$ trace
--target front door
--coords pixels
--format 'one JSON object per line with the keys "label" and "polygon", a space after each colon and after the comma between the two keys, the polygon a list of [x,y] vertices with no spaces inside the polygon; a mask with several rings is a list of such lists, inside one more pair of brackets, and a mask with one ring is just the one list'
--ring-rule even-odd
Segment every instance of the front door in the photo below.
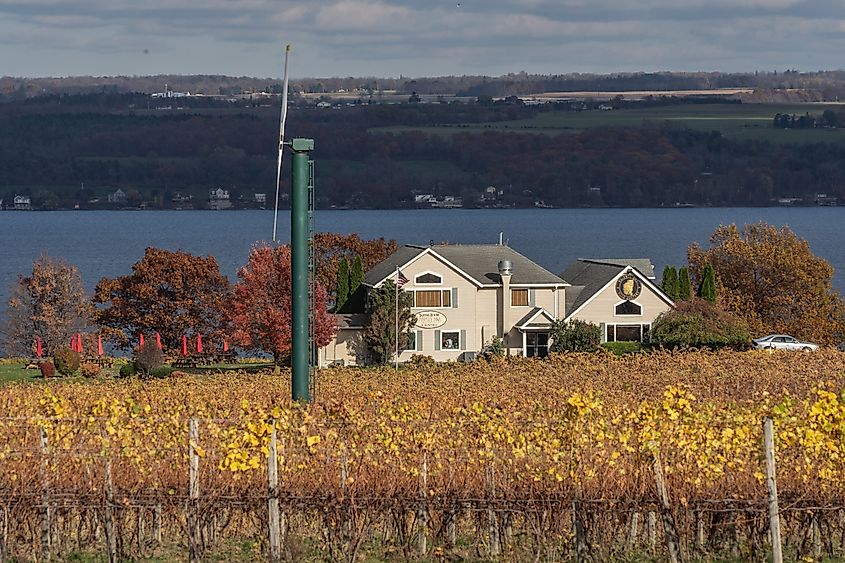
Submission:
{"label": "front door", "polygon": [[526,357],[548,357],[548,352],[549,332],[528,332],[524,334],[525,338]]}

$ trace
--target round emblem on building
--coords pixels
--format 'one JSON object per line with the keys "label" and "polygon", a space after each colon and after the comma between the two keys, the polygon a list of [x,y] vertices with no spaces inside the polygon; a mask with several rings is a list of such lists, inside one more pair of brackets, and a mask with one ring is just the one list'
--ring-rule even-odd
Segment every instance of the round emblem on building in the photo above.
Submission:
{"label": "round emblem on building", "polygon": [[621,299],[630,300],[636,299],[640,295],[642,287],[640,282],[633,274],[629,272],[618,279],[616,285],[616,290],[617,294]]}

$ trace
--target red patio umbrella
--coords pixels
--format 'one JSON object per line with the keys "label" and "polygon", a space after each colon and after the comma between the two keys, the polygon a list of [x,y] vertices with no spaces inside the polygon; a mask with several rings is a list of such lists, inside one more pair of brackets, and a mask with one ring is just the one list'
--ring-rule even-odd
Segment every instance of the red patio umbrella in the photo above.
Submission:
{"label": "red patio umbrella", "polygon": [[155,334],[157,348],[161,351],[162,347],[160,333],[157,331]]}
{"label": "red patio umbrella", "polygon": [[76,351],[76,335],[72,335],[70,343],[70,348],[74,351]]}
{"label": "red patio umbrella", "polygon": [[223,342],[223,350],[224,352],[228,352],[229,348],[228,343],[225,339]]}
{"label": "red patio umbrella", "polygon": [[182,343],[182,353],[183,357],[188,355],[187,342],[187,336],[183,334]]}
{"label": "red patio umbrella", "polygon": [[140,336],[140,338],[138,338],[138,348],[139,350],[144,347],[144,333],[142,332]]}
{"label": "red patio umbrella", "polygon": [[38,358],[41,358],[43,354],[42,342],[40,336],[36,338],[36,354]]}
{"label": "red patio umbrella", "polygon": [[203,353],[202,338],[201,334],[198,334],[197,337],[196,345],[196,349],[197,353]]}
{"label": "red patio umbrella", "polygon": [[104,354],[103,346],[102,341],[102,336],[98,334],[98,356],[102,357]]}
{"label": "red patio umbrella", "polygon": [[81,354],[83,351],[82,342],[82,338],[80,333],[77,333],[77,347],[76,351]]}

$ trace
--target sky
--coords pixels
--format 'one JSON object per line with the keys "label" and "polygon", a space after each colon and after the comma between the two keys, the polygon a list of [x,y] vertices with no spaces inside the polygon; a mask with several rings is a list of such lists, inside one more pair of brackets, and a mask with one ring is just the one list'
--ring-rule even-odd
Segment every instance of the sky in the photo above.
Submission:
{"label": "sky", "polygon": [[198,74],[268,77],[281,77],[284,45],[293,44],[290,77],[361,76],[395,77],[479,74],[496,76],[513,72],[556,74],[575,72],[697,71],[816,70],[845,68],[845,0],[460,0],[165,0],[0,0],[0,76],[30,76]]}

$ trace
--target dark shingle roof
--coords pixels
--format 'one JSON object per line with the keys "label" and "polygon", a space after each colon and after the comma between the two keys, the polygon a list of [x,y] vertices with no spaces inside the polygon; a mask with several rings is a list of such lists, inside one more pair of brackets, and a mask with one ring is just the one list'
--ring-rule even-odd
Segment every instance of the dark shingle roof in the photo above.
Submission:
{"label": "dark shingle roof", "polygon": [[[511,260],[513,273],[510,284],[549,284],[566,285],[562,279],[509,247],[501,245],[437,245],[430,247],[432,251],[458,268],[481,285],[501,284],[498,272],[498,261]],[[366,274],[365,283],[372,286],[378,283],[394,272],[397,266],[401,267],[429,247],[408,245],[400,248],[386,260],[377,265]]]}
{"label": "dark shingle roof", "polygon": [[578,260],[572,264],[561,274],[562,278],[567,280],[574,287],[566,288],[566,313],[567,317],[584,303],[627,267],[627,265],[615,265],[607,263],[584,260]]}
{"label": "dark shingle roof", "polygon": [[634,258],[630,259],[578,259],[582,261],[600,264],[606,264],[623,267],[627,266],[631,266],[637,269],[641,274],[650,279],[655,279],[654,266],[649,258]]}
{"label": "dark shingle roof", "polygon": [[390,275],[395,273],[396,267],[401,267],[422,252],[422,247],[401,246],[386,259],[375,266],[366,273],[364,283],[370,286],[374,286]]}
{"label": "dark shingle roof", "polygon": [[566,268],[560,276],[572,285],[566,289],[566,317],[582,305],[616,276],[629,266],[634,268],[647,278],[654,279],[654,267],[650,260],[646,258],[636,259],[580,259]]}

